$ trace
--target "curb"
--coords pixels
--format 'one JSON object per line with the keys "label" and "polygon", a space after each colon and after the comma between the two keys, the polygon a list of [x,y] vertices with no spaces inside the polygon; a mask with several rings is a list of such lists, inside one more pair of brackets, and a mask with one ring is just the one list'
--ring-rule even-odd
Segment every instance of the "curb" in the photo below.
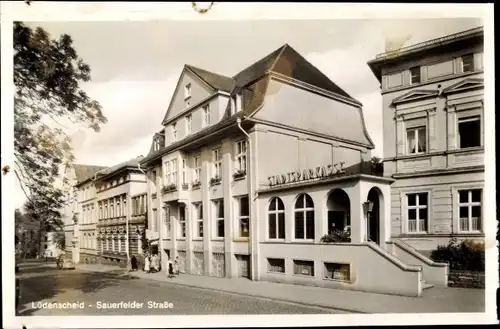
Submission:
{"label": "curb", "polygon": [[162,280],[153,278],[145,278],[126,272],[122,274],[117,274],[112,272],[108,272],[91,270],[86,270],[84,271],[99,273],[105,273],[111,275],[115,275],[121,277],[126,277],[143,280],[150,281],[161,282],[167,284],[188,287],[193,289],[197,289],[210,291],[247,297],[250,297],[268,300],[271,301],[276,301],[308,307],[319,308],[334,310],[344,312],[360,314],[373,314],[373,313],[357,310],[344,308],[321,304],[315,304],[303,302],[296,301],[288,299],[276,297],[268,297],[256,294],[246,293],[227,290],[222,290],[214,288],[207,287],[178,282]]}

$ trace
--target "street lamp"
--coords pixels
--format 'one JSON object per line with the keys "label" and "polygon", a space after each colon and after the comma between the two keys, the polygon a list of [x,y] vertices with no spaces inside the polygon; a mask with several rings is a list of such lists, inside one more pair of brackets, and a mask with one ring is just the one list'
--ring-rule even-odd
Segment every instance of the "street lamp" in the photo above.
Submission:
{"label": "street lamp", "polygon": [[368,218],[369,214],[373,211],[374,202],[370,201],[367,201],[363,203],[363,208],[365,215],[365,241],[368,241]]}

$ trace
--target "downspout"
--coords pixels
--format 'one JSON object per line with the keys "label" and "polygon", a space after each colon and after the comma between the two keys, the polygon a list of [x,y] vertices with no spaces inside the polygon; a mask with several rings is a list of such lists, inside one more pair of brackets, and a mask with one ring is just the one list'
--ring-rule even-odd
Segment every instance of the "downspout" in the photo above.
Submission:
{"label": "downspout", "polygon": [[[247,137],[248,143],[247,151],[248,159],[247,168],[249,169],[247,173],[247,177],[249,196],[249,226],[250,224],[249,232],[249,247],[250,259],[251,279],[254,280],[256,276],[254,272],[255,262],[252,260],[254,256],[253,244],[254,234],[253,235],[255,225],[252,223],[254,219],[253,208],[254,198],[253,177],[252,167],[253,163],[251,149],[252,151],[252,140],[249,134],[242,128],[241,124],[242,120],[238,117],[236,121],[238,127],[243,133]],[[246,119],[245,115],[243,118]]]}
{"label": "downspout", "polygon": [[[149,211],[150,205],[150,201],[149,203],[150,197],[150,192],[148,175],[146,173],[141,167],[139,161],[138,166],[138,170],[145,175],[146,180],[147,196],[147,200],[146,198],[147,205],[146,210],[147,208],[146,219],[146,224],[144,229],[146,230],[147,227],[149,227],[149,216],[152,212]],[[139,246],[138,244],[138,250],[141,249],[143,254],[144,252],[144,250],[142,250],[142,246]],[[150,247],[148,242],[148,254],[150,251]],[[143,242],[142,239],[142,235],[141,238],[141,243]]]}

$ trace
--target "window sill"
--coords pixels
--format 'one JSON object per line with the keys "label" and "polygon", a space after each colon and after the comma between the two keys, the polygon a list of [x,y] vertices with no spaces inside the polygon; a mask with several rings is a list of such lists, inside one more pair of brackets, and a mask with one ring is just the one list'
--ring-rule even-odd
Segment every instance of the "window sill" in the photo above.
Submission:
{"label": "window sill", "polygon": [[291,240],[292,243],[296,243],[301,244],[301,243],[306,244],[314,244],[315,242],[315,240],[313,239],[295,239]]}
{"label": "window sill", "polygon": [[184,237],[182,238],[176,238],[176,241],[186,241],[186,238]]}
{"label": "window sill", "polygon": [[269,274],[275,275],[273,274],[282,275],[286,275],[286,272],[281,272],[267,271],[268,275]]}
{"label": "window sill", "polygon": [[295,273],[291,276],[303,278],[315,279],[315,276],[313,275],[297,274]]}
{"label": "window sill", "polygon": [[479,235],[483,235],[485,234],[481,231],[459,231],[455,233],[458,234],[466,234]]}
{"label": "window sill", "polygon": [[195,237],[197,238],[192,238],[192,241],[203,241],[203,237]]}
{"label": "window sill", "polygon": [[233,177],[233,181],[238,181],[246,179],[246,175],[242,175],[244,176],[239,176]]}
{"label": "window sill", "polygon": [[247,237],[239,237],[237,238],[233,238],[233,242],[248,242],[249,240],[249,238]]}
{"label": "window sill", "polygon": [[351,283],[353,282],[349,279],[345,280],[346,279],[340,279],[330,278],[324,277],[323,280],[328,281],[336,282],[347,283]]}
{"label": "window sill", "polygon": [[430,232],[423,231],[419,232],[421,231],[417,232],[405,232],[405,234],[409,236],[416,235],[428,235],[429,233]]}
{"label": "window sill", "polygon": [[266,242],[277,243],[284,243],[287,241],[284,239],[269,239],[269,237],[266,241]]}

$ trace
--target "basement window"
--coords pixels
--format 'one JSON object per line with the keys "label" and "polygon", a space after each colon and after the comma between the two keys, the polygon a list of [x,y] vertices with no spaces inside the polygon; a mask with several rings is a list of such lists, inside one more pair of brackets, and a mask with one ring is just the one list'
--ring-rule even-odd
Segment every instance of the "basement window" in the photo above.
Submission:
{"label": "basement window", "polygon": [[284,259],[268,258],[268,271],[271,272],[281,273],[285,273],[285,261]]}
{"label": "basement window", "polygon": [[350,281],[350,264],[332,263],[324,263],[325,266],[324,271],[324,278],[326,279],[330,279],[344,281]]}
{"label": "basement window", "polygon": [[314,261],[313,261],[294,260],[294,274],[298,275],[313,276],[314,276]]}

